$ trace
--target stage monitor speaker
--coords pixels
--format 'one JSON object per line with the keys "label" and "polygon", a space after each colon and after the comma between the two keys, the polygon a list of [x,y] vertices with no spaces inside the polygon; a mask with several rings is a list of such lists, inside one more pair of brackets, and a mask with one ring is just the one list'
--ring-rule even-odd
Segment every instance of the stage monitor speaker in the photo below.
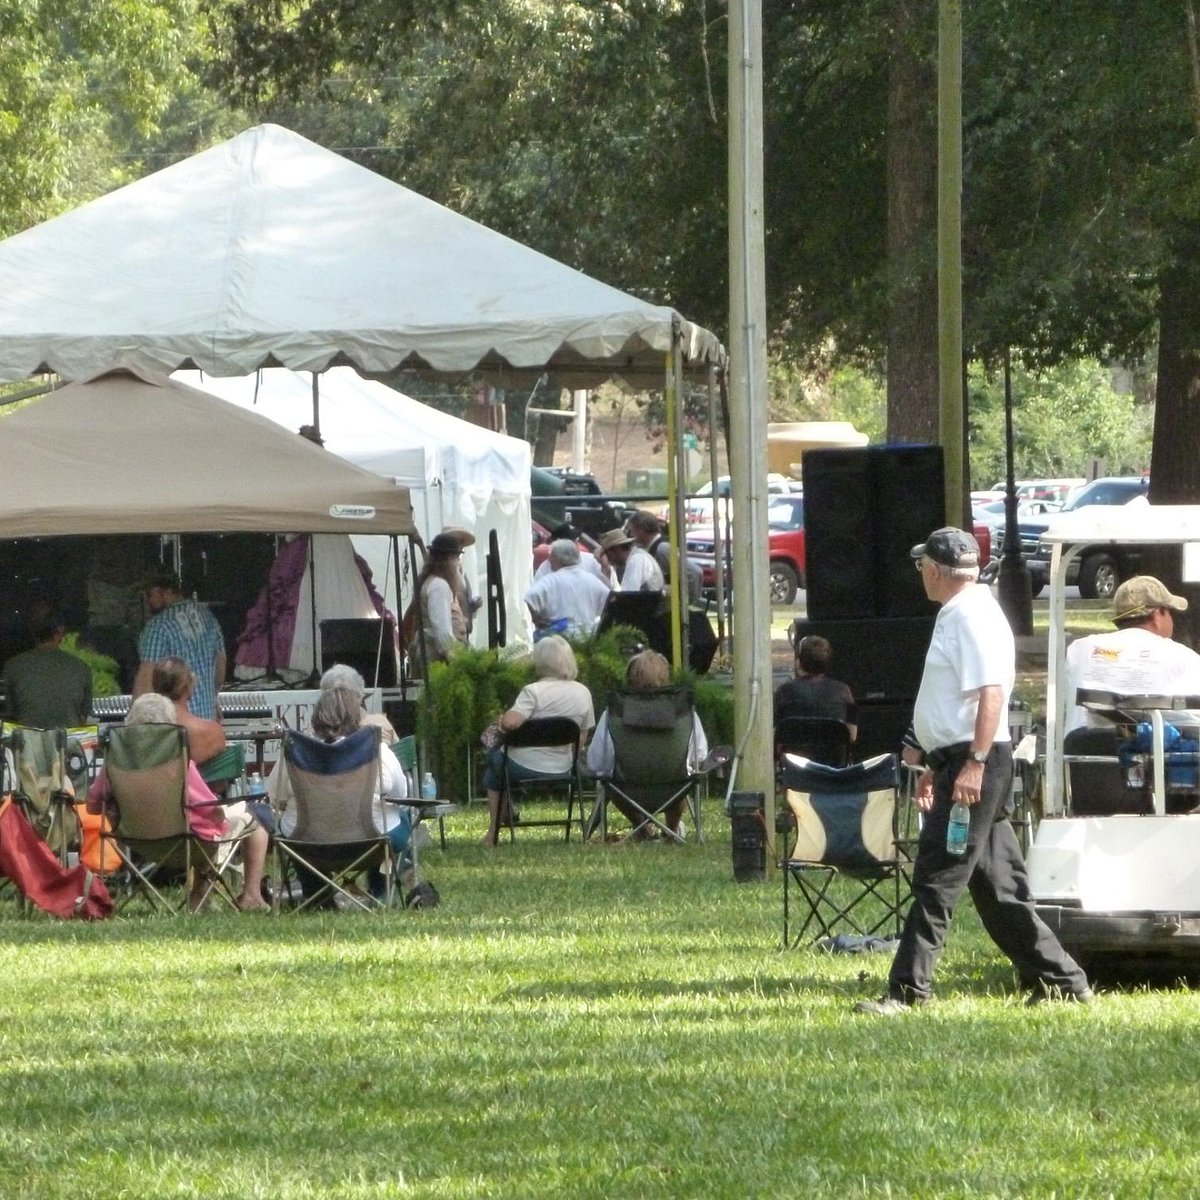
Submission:
{"label": "stage monitor speaker", "polygon": [[898,617],[929,615],[935,611],[909,558],[911,547],[945,522],[943,457],[940,447],[919,445],[814,450],[804,456],[807,611],[813,618]]}
{"label": "stage monitor speaker", "polygon": [[[381,621],[377,618],[340,618],[320,620],[323,672],[336,663],[343,663],[358,670],[368,687],[395,687],[397,683],[396,657],[393,645],[393,634],[390,621],[382,626],[382,651],[380,647]],[[376,663],[379,655],[379,673],[376,679]]]}
{"label": "stage monitor speaker", "polygon": [[911,701],[916,697],[935,618],[927,616],[846,620],[796,619],[793,628],[793,644],[806,635],[818,635],[829,641],[833,652],[828,675],[847,683],[860,705],[875,701]]}

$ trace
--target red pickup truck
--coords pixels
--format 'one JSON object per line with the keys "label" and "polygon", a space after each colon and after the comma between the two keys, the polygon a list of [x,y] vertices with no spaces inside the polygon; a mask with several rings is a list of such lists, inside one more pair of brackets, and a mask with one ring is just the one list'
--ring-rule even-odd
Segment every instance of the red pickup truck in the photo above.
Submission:
{"label": "red pickup truck", "polygon": [[[772,605],[789,605],[795,602],[797,591],[805,585],[805,562],[804,504],[802,495],[772,495],[768,502],[768,546],[770,565],[770,596]],[[709,526],[689,530],[687,541],[688,555],[700,565],[703,573],[703,586],[707,592],[715,588],[714,532]],[[991,536],[987,526],[978,523],[973,529],[981,550],[981,564],[986,564],[991,556]]]}

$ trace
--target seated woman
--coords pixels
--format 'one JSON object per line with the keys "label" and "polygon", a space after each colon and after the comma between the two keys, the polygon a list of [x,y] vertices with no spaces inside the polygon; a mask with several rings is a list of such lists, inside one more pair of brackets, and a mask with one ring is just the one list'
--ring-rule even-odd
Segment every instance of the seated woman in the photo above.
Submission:
{"label": "seated woman", "polygon": [[[408,795],[407,778],[392,749],[380,742],[380,785],[374,796],[373,817],[377,832],[388,834],[393,847],[398,852],[406,848],[414,820],[412,807],[386,801],[404,800]],[[313,709],[310,728],[313,736],[330,743],[336,742],[359,729],[365,721],[361,695],[351,688],[335,686],[322,691]],[[282,810],[279,827],[282,835],[287,837],[295,827],[294,799],[288,779],[286,761],[281,758],[268,779],[268,795],[276,811]]]}
{"label": "seated woman", "polygon": [[[537,679],[522,689],[511,708],[501,715],[497,724],[503,733],[514,730],[532,718],[568,717],[580,727],[580,749],[584,746],[595,721],[592,697],[587,687],[577,681],[578,668],[570,644],[561,636],[551,635],[536,643],[531,654]],[[570,748],[562,747],[514,747],[508,754],[508,773],[513,780],[521,780],[560,775],[571,768]],[[483,782],[487,793],[490,818],[489,829],[483,840],[484,845],[496,846],[499,828],[504,749],[498,746],[489,751]]]}
{"label": "seated woman", "polygon": [[189,711],[188,702],[193,693],[197,676],[181,658],[169,657],[154,663],[151,685],[153,692],[165,696],[173,702],[176,714],[175,723],[187,729],[190,757],[199,767],[225,750],[227,743],[223,728],[219,721],[199,717]]}
{"label": "seated woman", "polygon": [[[187,819],[190,832],[198,840],[215,844],[249,831],[242,844],[243,862],[243,890],[235,902],[241,911],[267,910],[270,906],[262,896],[263,871],[268,845],[268,834],[242,803],[221,805],[202,779],[194,761],[189,760],[187,775]],[[126,720],[126,724],[177,724],[175,704],[165,695],[149,692],[136,698],[132,703]],[[88,790],[86,807],[92,814],[104,814],[112,808],[112,797],[106,772],[102,769]],[[209,889],[206,881],[200,876],[194,881],[189,906],[195,912]]]}
{"label": "seated woman", "polygon": [[[647,691],[669,686],[670,667],[665,657],[654,650],[645,650],[630,659],[626,671],[626,688],[637,691]],[[589,772],[599,778],[611,777],[614,768],[615,754],[612,739],[608,729],[608,714],[606,710],[601,716],[588,752],[587,763]],[[709,752],[707,737],[699,716],[693,711],[693,726],[688,748],[687,767],[692,774],[698,773]],[[643,815],[617,792],[611,792],[611,800],[635,828],[634,840],[647,840],[655,834],[654,826],[646,824]],[[687,798],[684,794],[668,805],[663,814],[663,823],[682,838],[683,832],[681,817]]]}

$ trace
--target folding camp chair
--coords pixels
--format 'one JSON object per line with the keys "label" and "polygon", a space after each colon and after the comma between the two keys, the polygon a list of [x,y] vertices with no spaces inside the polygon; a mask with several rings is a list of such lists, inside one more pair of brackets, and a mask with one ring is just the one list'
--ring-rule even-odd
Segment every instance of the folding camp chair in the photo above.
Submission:
{"label": "folding camp chair", "polygon": [[235,894],[223,877],[233,866],[236,854],[249,831],[215,842],[202,841],[190,832],[188,821],[188,738],[182,726],[159,724],[109,726],[102,736],[104,767],[117,816],[114,829],[100,827],[101,852],[115,851],[128,874],[130,888],[120,903],[121,910],[140,893],[154,909],[179,914],[187,909],[188,891],[176,902],[161,890],[182,875],[188,884],[198,871],[206,881],[197,908],[214,892],[235,908]]}
{"label": "folding camp chair", "polygon": [[10,726],[6,740],[12,751],[15,770],[14,797],[39,835],[51,848],[60,862],[66,864],[68,851],[78,844],[71,797],[66,788],[66,737],[64,729],[46,730],[23,726]]}
{"label": "folding camp chair", "polygon": [[777,762],[785,753],[832,766],[845,766],[850,762],[852,745],[849,726],[843,721],[831,718],[790,716],[785,712],[775,721],[774,734]]}
{"label": "folding camp chair", "polygon": [[637,815],[631,837],[653,828],[673,842],[682,842],[683,837],[663,820],[663,814],[680,800],[686,801],[696,832],[697,841],[702,841],[700,786],[706,774],[689,770],[689,751],[694,725],[694,700],[691,690],[681,685],[649,690],[623,690],[610,693],[607,704],[607,728],[613,744],[614,764],[611,777],[598,779],[596,806],[588,826],[589,833],[599,824],[603,836],[607,837],[607,808],[617,796]]}
{"label": "folding camp chair", "polygon": [[[380,788],[380,728],[366,725],[337,742],[329,743],[295,731],[286,731],[283,742],[283,763],[294,802],[295,824],[288,834],[277,833],[274,838],[284,896],[292,894],[290,874],[309,875],[312,891],[297,904],[297,912],[320,900],[341,898],[347,905],[367,911],[394,900],[394,874],[390,839],[375,828],[375,798]],[[381,872],[385,884],[382,902],[352,884],[373,869]]]}
{"label": "folding camp chair", "polygon": [[[501,801],[496,819],[497,826],[503,825],[509,830],[510,840],[515,840],[516,817],[513,800],[518,795],[548,795],[566,790],[566,816],[531,819],[524,813],[519,821],[522,827],[564,827],[564,840],[569,841],[571,825],[577,809],[582,837],[584,826],[584,818],[579,754],[580,726],[568,717],[529,718],[515,729],[505,732],[501,768]],[[527,779],[518,777],[511,772],[509,754],[512,748],[561,748],[569,750],[570,764],[565,772],[542,775]],[[499,827],[489,830],[493,839],[498,836]]]}
{"label": "folding camp chair", "polygon": [[[890,926],[898,938],[910,892],[910,861],[898,825],[899,764],[895,755],[882,755],[858,764],[837,768],[786,755],[781,766],[788,804],[794,818],[796,841],[790,853],[786,850],[787,832],[784,837],[783,881],[784,947],[798,945],[815,924],[818,937],[831,937],[837,925],[846,925],[857,934],[868,935]],[[794,938],[790,930],[790,888],[794,884],[808,910]]]}

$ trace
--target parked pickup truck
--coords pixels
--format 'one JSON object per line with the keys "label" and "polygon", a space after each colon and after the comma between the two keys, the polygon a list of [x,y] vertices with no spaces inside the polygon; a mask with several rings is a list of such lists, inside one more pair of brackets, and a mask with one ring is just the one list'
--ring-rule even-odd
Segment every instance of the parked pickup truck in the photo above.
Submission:
{"label": "parked pickup truck", "polygon": [[[1140,545],[1107,543],[1087,546],[1071,561],[1066,578],[1067,585],[1077,585],[1081,596],[1086,599],[1109,599],[1122,581],[1138,573],[1144,547]],[[1073,496],[1060,512],[1067,513],[1098,505],[1118,506],[1147,495],[1150,480],[1147,476],[1099,477],[1090,482]],[[1019,524],[1022,555],[1029,573],[1032,595],[1037,596],[1047,583],[1050,571],[1051,546],[1042,541],[1043,534],[1059,514],[1053,513],[1040,518],[1023,520]]]}

